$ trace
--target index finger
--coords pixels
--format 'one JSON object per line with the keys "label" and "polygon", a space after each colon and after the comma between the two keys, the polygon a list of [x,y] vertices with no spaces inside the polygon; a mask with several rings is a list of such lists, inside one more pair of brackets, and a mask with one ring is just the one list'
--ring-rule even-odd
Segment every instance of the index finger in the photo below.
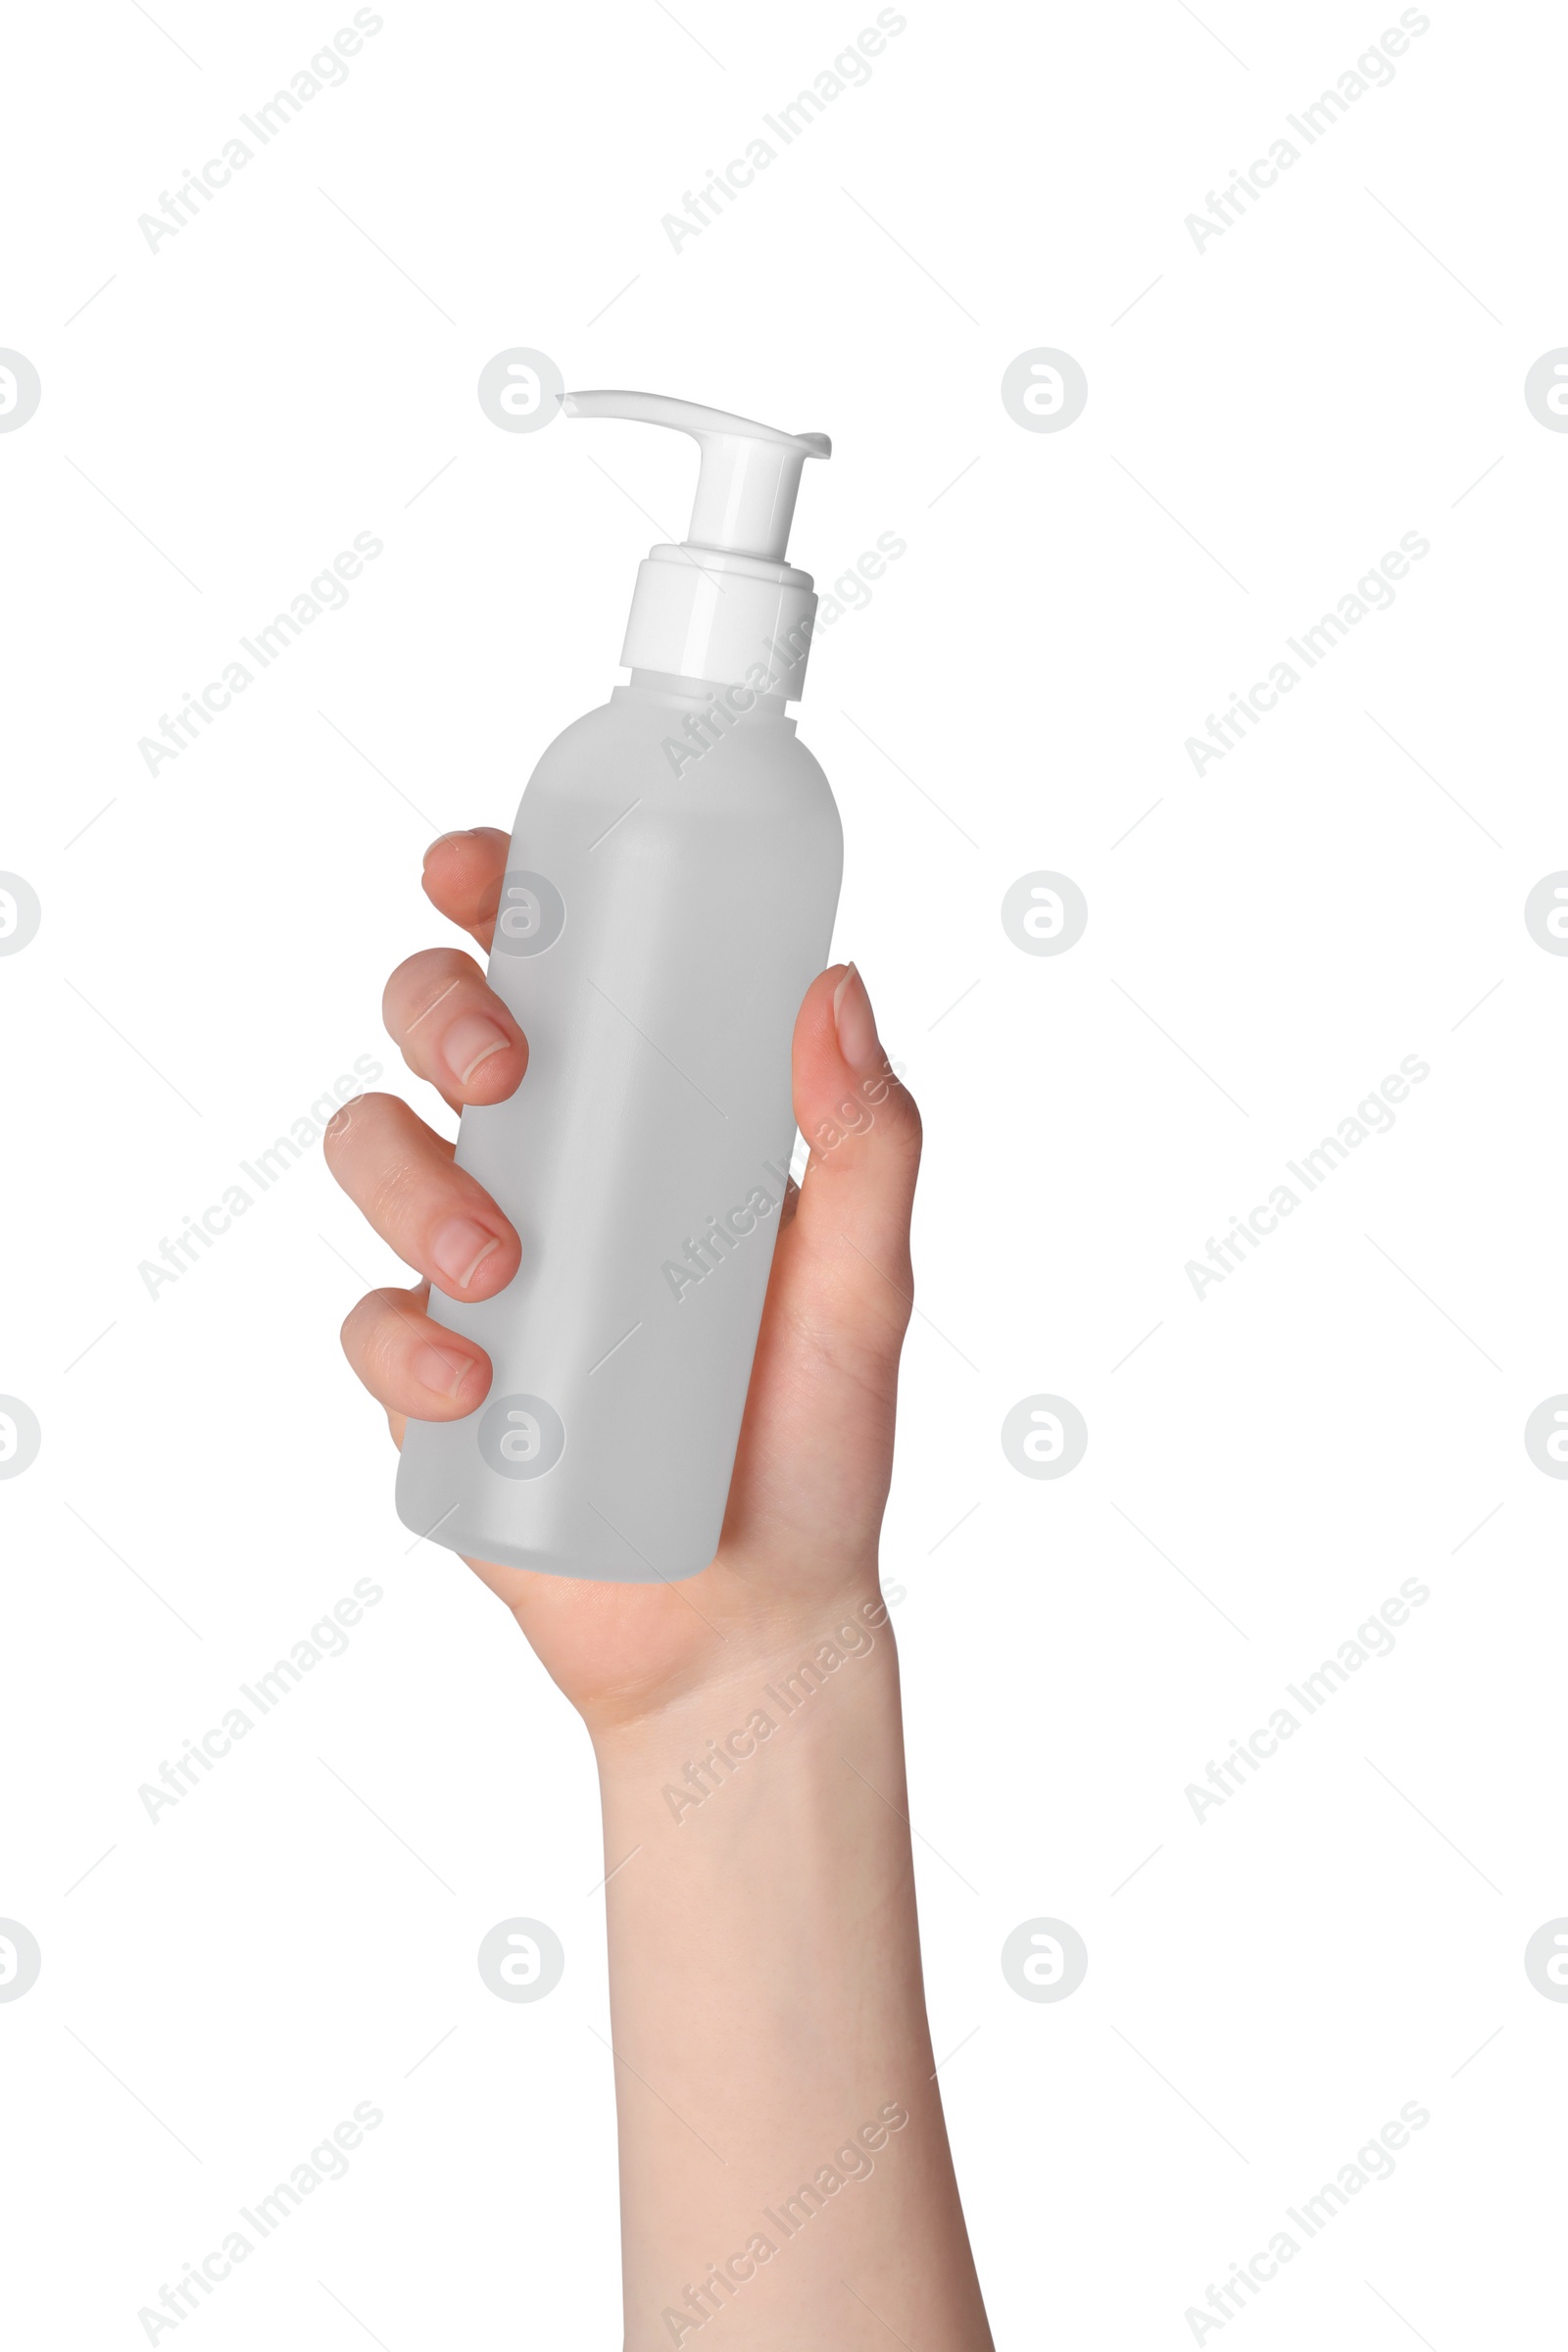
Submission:
{"label": "index finger", "polygon": [[510,835],[493,827],[480,827],[440,836],[425,854],[422,883],[425,893],[439,911],[468,932],[487,954],[490,950],[510,846]]}

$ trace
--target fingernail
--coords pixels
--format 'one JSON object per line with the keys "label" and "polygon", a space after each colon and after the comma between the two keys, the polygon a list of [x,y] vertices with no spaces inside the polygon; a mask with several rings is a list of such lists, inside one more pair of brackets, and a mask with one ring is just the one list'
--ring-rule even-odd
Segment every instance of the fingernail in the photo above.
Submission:
{"label": "fingernail", "polygon": [[432,1263],[451,1289],[468,1290],[479,1266],[499,1246],[498,1239],[473,1220],[455,1216],[437,1229],[431,1244]]}
{"label": "fingernail", "polygon": [[510,1045],[511,1040],[492,1020],[482,1014],[470,1014],[456,1021],[444,1036],[442,1048],[443,1056],[461,1084],[466,1084],[483,1063]]}
{"label": "fingernail", "polygon": [[854,1069],[864,1072],[880,1065],[882,1055],[873,1011],[861,977],[853,961],[835,992],[833,1003],[838,1039],[845,1058]]}
{"label": "fingernail", "polygon": [[414,1369],[421,1384],[431,1393],[456,1401],[465,1379],[472,1367],[473,1359],[466,1355],[445,1354],[435,1347],[427,1345],[419,1348],[414,1362]]}

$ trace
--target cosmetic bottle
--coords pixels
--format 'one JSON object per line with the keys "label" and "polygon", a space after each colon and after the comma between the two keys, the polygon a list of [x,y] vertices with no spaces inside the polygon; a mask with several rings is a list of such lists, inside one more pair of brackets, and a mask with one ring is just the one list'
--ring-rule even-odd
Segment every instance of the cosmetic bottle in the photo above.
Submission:
{"label": "cosmetic bottle", "polygon": [[831,455],[826,436],[786,432],[680,400],[625,391],[563,395],[566,417],[658,424],[690,434],[701,454],[687,540],[654,547],[640,566],[620,659],[630,677],[548,746],[523,790],[501,892],[487,978],[527,1035],[528,1068],[510,1101],[463,1110],[456,1159],[492,1195],[521,1236],[521,1265],[504,1292],[478,1304],[430,1294],[430,1316],[486,1349],[494,1377],[484,1403],[460,1421],[407,1423],[397,1486],[399,1515],[411,1531],[470,1557],[575,1578],[636,1583],[687,1578],[711,1561],[719,1536],[794,1143],[790,1042],[801,1000],[827,958],[843,864],[840,821],[827,781],[787,709],[802,693],[816,604],[810,577],[785,559],[804,463]]}

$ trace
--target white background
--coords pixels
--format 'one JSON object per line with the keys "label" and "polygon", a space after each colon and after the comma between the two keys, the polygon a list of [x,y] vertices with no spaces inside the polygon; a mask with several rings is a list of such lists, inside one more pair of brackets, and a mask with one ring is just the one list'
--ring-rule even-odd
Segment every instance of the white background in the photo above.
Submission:
{"label": "white background", "polygon": [[[9,1263],[0,1384],[40,1418],[39,1459],[1,1490],[5,1836],[0,1907],[40,1940],[40,1981],[0,2014],[11,2332],[27,2346],[140,2344],[137,2315],[363,2100],[382,2127],[176,2333],[183,2346],[617,2342],[613,2143],[595,1788],[581,1728],[478,1583],[396,1522],[386,1430],[342,1364],[335,1331],[361,1288],[399,1276],[311,1154],[155,1298],[137,1268],[366,1054],[436,1117],[380,1034],[384,973],[442,931],[418,891],[419,853],[440,828],[504,824],[543,745],[610,688],[637,560],[685,524],[693,453],[675,437],[593,424],[504,434],[474,397],[493,353],[537,347],[575,384],[658,388],[835,438],[805,483],[791,553],[825,586],[888,531],[908,551],[814,649],[800,725],[836,786],[848,840],[840,932],[926,1114],[917,1282],[885,1559],[906,1675],[929,2001],[969,2219],[1000,2345],[1186,2345],[1185,2314],[1410,2100],[1431,2123],[1211,2343],[1464,2348],[1536,2341],[1558,2278],[1565,2009],[1526,1981],[1526,1937],[1568,1908],[1562,1831],[1563,1489],[1525,1455],[1526,1413],[1563,1388],[1563,961],[1526,934],[1526,891],[1566,862],[1559,718],[1565,440],[1526,410],[1526,368],[1567,339],[1560,232],[1563,22],[1544,8],[1436,5],[1399,67],[1201,252],[1184,224],[1399,16],[1369,1],[958,10],[909,2],[906,30],[716,222],[675,252],[660,222],[875,19],[840,0],[770,12],[701,0],[547,12],[392,0],[353,66],[156,253],[136,224],[351,17],[307,0],[258,10],[97,0],[12,25],[1,172],[10,237],[0,334],[41,372],[38,414],[0,445],[10,692],[0,860],[40,895],[39,936],[1,967]],[[1432,552],[1238,750],[1198,776],[1183,746],[1408,531]],[[154,777],[136,746],[362,531],[385,545],[351,594]],[[150,1821],[136,1793],[364,1577],[383,1591],[351,1639],[179,1804]],[[1239,1271],[1198,1299],[1185,1267],[1409,1054],[1431,1077]],[[1199,1821],[1183,1792],[1410,1576],[1431,1598],[1242,1791]],[[473,1965],[482,1933],[519,1912],[556,1927],[567,1973],[536,2006],[494,2000]],[[1039,1391],[1079,1404],[1088,1457],[1059,1483],[1019,1478],[998,1443],[1006,1409]],[[1088,1981],[1059,2005],[1019,2000],[998,1965],[1009,1930],[1047,1914],[1086,1937]],[[1004,891],[1047,867],[1087,893],[1088,933],[1060,958],[1021,955],[1000,925]],[[1000,400],[1004,368],[1040,345],[1075,355],[1091,395],[1069,430],[1025,432]]]}

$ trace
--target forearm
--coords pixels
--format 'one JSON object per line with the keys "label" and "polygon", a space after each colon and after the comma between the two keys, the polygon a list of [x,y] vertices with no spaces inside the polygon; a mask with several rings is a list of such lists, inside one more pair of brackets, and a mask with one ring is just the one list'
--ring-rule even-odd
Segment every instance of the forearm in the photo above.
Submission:
{"label": "forearm", "polygon": [[991,2345],[955,2183],[933,2065],[921,1983],[895,1650],[882,1607],[873,1601],[780,1644],[701,1696],[598,1740],[605,1812],[612,2029],[616,2060],[628,2352],[713,2340],[755,2352],[856,2352],[902,2336],[947,2352],[983,2352]]}

